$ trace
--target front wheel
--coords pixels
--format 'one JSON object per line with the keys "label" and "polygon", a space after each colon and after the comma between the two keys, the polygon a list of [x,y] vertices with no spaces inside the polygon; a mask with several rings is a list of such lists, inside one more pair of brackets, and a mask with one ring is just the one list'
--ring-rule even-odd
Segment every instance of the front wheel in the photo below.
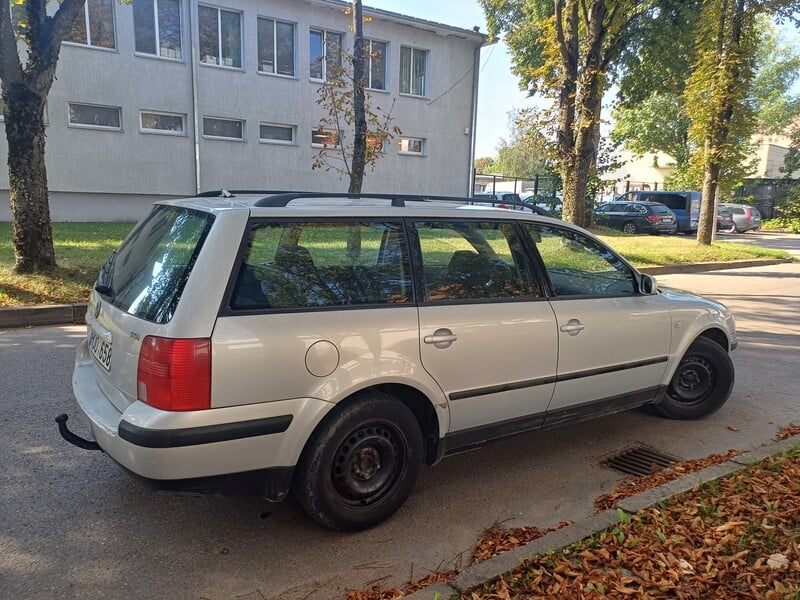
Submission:
{"label": "front wheel", "polygon": [[711,414],[720,408],[727,400],[732,390],[734,379],[734,368],[729,355],[720,345],[706,338],[698,338],[691,345],[679,363],[662,401],[653,407],[660,415],[675,419],[695,419]]}
{"label": "front wheel", "polygon": [[638,233],[638,227],[634,222],[628,221],[623,224],[622,228],[622,232],[629,234],[634,234]]}
{"label": "front wheel", "polygon": [[423,448],[422,434],[415,416],[404,404],[384,393],[371,392],[360,395],[349,405],[331,415],[310,438],[300,458],[293,486],[298,502],[311,517],[326,527],[339,530],[361,530],[376,525],[391,516],[404,502],[412,491],[421,467]]}

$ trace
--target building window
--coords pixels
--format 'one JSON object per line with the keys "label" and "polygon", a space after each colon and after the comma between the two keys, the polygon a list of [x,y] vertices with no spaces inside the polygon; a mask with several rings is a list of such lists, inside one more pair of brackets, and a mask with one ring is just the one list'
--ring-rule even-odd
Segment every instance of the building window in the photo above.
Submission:
{"label": "building window", "polygon": [[242,68],[242,44],[241,13],[200,5],[198,9],[200,62],[207,64],[238,68]]}
{"label": "building window", "polygon": [[64,41],[95,47],[111,49],[115,49],[114,16],[113,4],[115,0],[86,0],[82,11],[84,16],[78,16],[66,36]]}
{"label": "building window", "polygon": [[142,132],[178,135],[185,135],[185,115],[181,114],[149,111],[140,111],[140,127]]}
{"label": "building window", "polygon": [[233,140],[244,140],[244,121],[235,119],[219,118],[203,117],[203,135],[206,137]]}
{"label": "building window", "polygon": [[371,40],[367,40],[368,63],[367,74],[368,78],[367,87],[371,89],[382,90],[386,90],[386,51],[387,43]]}
{"label": "building window", "polygon": [[121,107],[116,107],[76,103],[68,102],[69,124],[71,126],[114,130],[121,131]]}
{"label": "building window", "polygon": [[400,54],[400,93],[418,96],[426,96],[426,79],[427,51],[408,47],[401,47]]}
{"label": "building window", "polygon": [[327,81],[336,76],[342,67],[342,48],[343,34],[322,30],[311,29],[310,34],[310,78],[316,80]]}
{"label": "building window", "polygon": [[312,146],[318,147],[333,148],[339,147],[340,143],[340,134],[334,130],[319,128],[314,128],[311,133],[311,138]]}
{"label": "building window", "polygon": [[286,144],[295,144],[295,127],[290,125],[275,124],[269,123],[261,123],[259,129],[259,141],[263,143]]}
{"label": "building window", "polygon": [[295,36],[295,24],[264,18],[258,17],[258,70],[262,72],[290,76],[294,76]]}
{"label": "building window", "polygon": [[133,11],[135,35],[135,48],[136,52],[168,58],[182,59],[181,22],[180,0],[133,0]]}
{"label": "building window", "polygon": [[424,155],[425,149],[425,140],[422,138],[400,137],[398,145],[398,152],[401,154]]}

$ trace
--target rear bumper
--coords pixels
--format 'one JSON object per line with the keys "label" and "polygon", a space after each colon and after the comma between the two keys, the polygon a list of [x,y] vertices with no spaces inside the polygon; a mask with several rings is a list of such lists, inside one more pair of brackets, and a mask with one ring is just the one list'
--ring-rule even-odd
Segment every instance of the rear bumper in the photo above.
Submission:
{"label": "rear bumper", "polygon": [[[94,439],[101,449],[123,467],[134,474],[149,480],[157,480],[156,487],[181,488],[185,483],[192,491],[210,482],[207,478],[273,470],[284,473],[277,480],[285,480],[297,461],[304,445],[314,428],[333,405],[317,399],[303,398],[196,411],[175,412],[159,410],[137,401],[121,412],[111,403],[97,384],[94,366],[84,342],[78,347],[73,375],[73,391],[79,407],[89,425]],[[176,480],[196,480],[181,483]]]}

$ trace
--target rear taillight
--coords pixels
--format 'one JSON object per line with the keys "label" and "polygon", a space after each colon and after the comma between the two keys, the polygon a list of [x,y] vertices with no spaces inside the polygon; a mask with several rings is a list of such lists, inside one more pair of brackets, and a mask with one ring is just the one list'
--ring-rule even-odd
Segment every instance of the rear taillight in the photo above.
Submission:
{"label": "rear taillight", "polygon": [[210,408],[211,353],[210,340],[206,338],[198,339],[175,339],[147,336],[142,343],[139,356],[137,375],[137,395],[139,400],[149,405],[163,410],[182,411],[206,409]]}
{"label": "rear taillight", "polygon": [[745,207],[744,209],[745,215],[745,219],[746,221],[750,221],[752,218],[752,212],[750,208]]}
{"label": "rear taillight", "polygon": [[651,222],[656,223],[661,221],[661,219],[659,216],[655,215],[648,215],[647,218],[647,220]]}

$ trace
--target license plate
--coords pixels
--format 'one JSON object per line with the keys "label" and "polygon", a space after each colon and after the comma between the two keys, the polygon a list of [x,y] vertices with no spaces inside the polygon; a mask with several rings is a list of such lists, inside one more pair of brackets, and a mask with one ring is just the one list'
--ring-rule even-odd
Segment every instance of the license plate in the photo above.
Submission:
{"label": "license plate", "polygon": [[93,356],[105,370],[110,371],[111,358],[112,354],[112,344],[105,341],[92,330],[90,328],[88,339],[88,346],[90,351]]}
{"label": "license plate", "polygon": [[666,223],[670,223],[673,221],[672,217],[662,217],[662,222]]}

